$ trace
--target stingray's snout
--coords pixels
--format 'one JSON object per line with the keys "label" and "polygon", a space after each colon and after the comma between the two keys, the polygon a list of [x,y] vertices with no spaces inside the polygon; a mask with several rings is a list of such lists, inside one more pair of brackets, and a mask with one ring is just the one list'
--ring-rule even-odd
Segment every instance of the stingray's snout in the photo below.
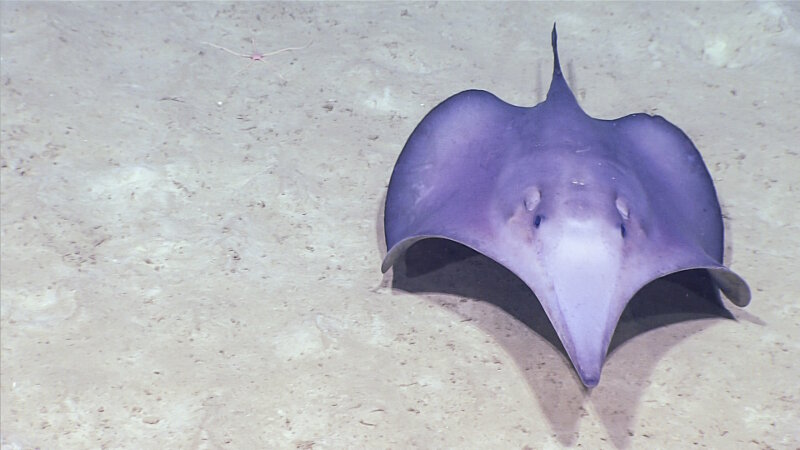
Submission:
{"label": "stingray's snout", "polygon": [[614,323],[604,320],[603,316],[608,314],[611,298],[600,296],[583,296],[579,298],[569,296],[559,296],[558,300],[561,305],[579,305],[586,304],[580,298],[589,299],[595,305],[568,307],[562,309],[561,325],[556,330],[583,384],[590,388],[598,384],[609,341],[614,329]]}
{"label": "stingray's snout", "polygon": [[[602,296],[587,296],[575,297],[562,295],[557,299],[563,305],[577,305],[573,307],[569,306],[562,309],[561,326],[557,326],[557,332],[583,384],[590,388],[596,386],[599,380],[610,338],[614,330],[614,324],[602,319],[608,313],[609,299]],[[588,299],[595,305],[585,306],[576,306],[587,304],[580,299]]]}
{"label": "stingray's snout", "polygon": [[548,277],[552,282],[552,290],[540,297],[548,312],[560,338],[583,383],[589,388],[597,385],[606,353],[616,322],[614,317],[621,304],[627,299],[619,300],[618,282],[622,261],[622,245],[614,228],[602,222],[585,222],[570,222],[561,226],[559,231],[548,236],[551,240],[545,244],[544,259],[548,261],[546,268]]}
{"label": "stingray's snout", "polygon": [[589,388],[595,387],[599,382],[603,360],[597,360],[593,361],[584,361],[582,365],[574,364],[581,380],[584,385]]}

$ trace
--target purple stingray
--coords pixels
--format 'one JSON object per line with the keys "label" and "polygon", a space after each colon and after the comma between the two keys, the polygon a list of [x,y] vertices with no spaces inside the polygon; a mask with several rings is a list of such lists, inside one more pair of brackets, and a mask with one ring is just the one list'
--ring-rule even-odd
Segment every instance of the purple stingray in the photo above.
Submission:
{"label": "purple stingray", "polygon": [[416,127],[399,156],[390,181],[385,206],[385,229],[388,252],[381,268],[385,273],[413,243],[426,238],[444,238],[467,246],[507,267],[532,289],[542,305],[583,383],[589,387],[597,385],[613,332],[627,303],[647,283],[669,274],[692,269],[706,269],[714,283],[736,306],[748,305],[751,293],[745,281],[723,265],[723,226],[721,210],[710,175],[696,147],[681,130],[660,116],[634,114],[610,121],[592,118],[580,108],[562,73],[558,57],[555,25],[552,32],[554,68],[547,99],[534,107],[511,106],[487,91],[469,90],[454,95],[434,108]]}

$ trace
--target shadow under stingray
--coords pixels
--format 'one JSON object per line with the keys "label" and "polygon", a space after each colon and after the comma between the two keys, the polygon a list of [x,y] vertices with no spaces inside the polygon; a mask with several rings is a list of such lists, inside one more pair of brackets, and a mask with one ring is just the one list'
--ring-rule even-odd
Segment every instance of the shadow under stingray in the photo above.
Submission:
{"label": "shadow under stingray", "polygon": [[[495,337],[513,357],[539,401],[559,440],[566,445],[576,442],[579,417],[586,414],[582,403],[590,397],[577,376],[555,331],[535,295],[524,283],[506,268],[469,248],[449,240],[432,238],[422,240],[411,246],[394,266],[392,287],[412,293],[441,293],[486,302],[499,308],[546,340],[553,347],[549,348],[530,334],[521,339],[519,335],[526,335],[522,326],[513,333],[497,330],[497,320],[470,311],[454,309]],[[663,355],[682,340],[708,326],[709,322],[697,319],[718,318],[734,319],[732,315],[723,305],[718,290],[705,270],[691,270],[673,274],[651,282],[637,293],[625,309],[611,341],[606,366],[614,359],[614,353],[629,340],[651,330],[679,322],[696,321],[697,325],[688,332],[666,338],[661,337],[642,354],[637,354],[635,360],[618,362],[625,367],[616,373],[604,370],[606,376],[625,376],[625,381],[616,383],[601,378],[600,385],[593,390],[592,401],[617,447],[625,447],[630,438],[630,426],[647,378]],[[552,348],[560,353],[560,361],[553,363]],[[452,306],[452,300],[434,299],[446,306]],[[628,411],[620,419],[619,410]]]}

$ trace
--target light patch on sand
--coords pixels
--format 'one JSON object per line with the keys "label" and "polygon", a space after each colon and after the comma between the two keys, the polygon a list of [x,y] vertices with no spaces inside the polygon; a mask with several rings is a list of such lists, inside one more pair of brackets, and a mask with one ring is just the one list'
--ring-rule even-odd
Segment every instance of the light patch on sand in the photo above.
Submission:
{"label": "light patch on sand", "polygon": [[77,306],[74,290],[61,287],[49,288],[38,291],[32,291],[24,288],[10,289],[4,289],[2,293],[3,298],[1,315],[4,322],[9,321],[21,322],[35,326],[49,326],[67,319],[75,313]]}
{"label": "light patch on sand", "polygon": [[712,64],[718,67],[726,67],[732,59],[732,52],[728,44],[724,39],[718,37],[707,41],[706,40],[703,51],[705,59]]}
{"label": "light patch on sand", "polygon": [[374,93],[368,97],[364,103],[367,107],[385,112],[398,111],[398,106],[392,94],[391,90],[388,86],[383,89],[382,94]]}

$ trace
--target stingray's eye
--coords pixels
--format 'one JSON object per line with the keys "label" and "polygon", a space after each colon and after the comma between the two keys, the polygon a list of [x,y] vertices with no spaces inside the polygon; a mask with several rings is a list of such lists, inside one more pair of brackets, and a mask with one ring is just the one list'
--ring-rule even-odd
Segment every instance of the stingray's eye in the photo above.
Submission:
{"label": "stingray's eye", "polygon": [[536,215],[534,220],[534,224],[535,228],[539,228],[539,227],[543,220],[543,216],[541,215]]}
{"label": "stingray's eye", "polygon": [[620,229],[621,237],[624,238],[626,237],[627,231],[624,223],[622,224],[620,224]]}

